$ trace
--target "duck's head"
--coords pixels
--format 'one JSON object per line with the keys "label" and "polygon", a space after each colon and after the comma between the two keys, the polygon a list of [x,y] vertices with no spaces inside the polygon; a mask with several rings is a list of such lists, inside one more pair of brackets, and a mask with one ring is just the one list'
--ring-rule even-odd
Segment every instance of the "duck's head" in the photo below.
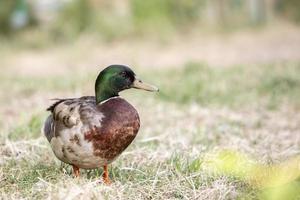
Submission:
{"label": "duck's head", "polygon": [[158,88],[149,84],[143,82],[143,81],[136,77],[135,73],[128,67],[123,65],[111,65],[106,68],[100,72],[96,80],[95,86],[96,102],[97,104],[105,100],[115,96],[118,96],[118,93],[124,90],[132,88],[140,89],[148,91],[158,91]]}

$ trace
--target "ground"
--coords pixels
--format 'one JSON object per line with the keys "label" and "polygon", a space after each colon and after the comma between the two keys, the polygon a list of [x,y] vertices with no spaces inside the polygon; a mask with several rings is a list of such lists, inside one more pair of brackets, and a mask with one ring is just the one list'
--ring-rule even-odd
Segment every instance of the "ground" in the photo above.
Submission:
{"label": "ground", "polygon": [[[294,27],[251,31],[237,34],[196,37],[192,34],[190,39],[183,41],[180,38],[159,42],[137,40],[95,45],[90,39],[84,38],[73,44],[34,49],[22,48],[7,45],[1,47],[1,54],[4,55],[1,66],[0,93],[0,194],[3,199],[43,199],[47,198],[62,199],[243,199],[288,199],[287,195],[298,195],[299,183],[299,173],[293,171],[293,159],[299,164],[300,130],[300,49],[299,30]],[[110,167],[110,175],[113,182],[109,187],[101,183],[102,170],[83,170],[80,178],[73,178],[70,166],[60,163],[54,156],[46,139],[41,132],[42,125],[48,113],[44,110],[52,103],[51,98],[62,97],[76,97],[93,94],[94,80],[101,69],[108,63],[122,63],[131,65],[141,79],[156,85],[161,89],[159,94],[133,90],[122,92],[122,96],[139,110],[141,121],[141,130],[133,143]],[[264,176],[263,169],[274,168],[274,173],[282,173],[285,166],[293,176],[274,185],[269,175]]]}

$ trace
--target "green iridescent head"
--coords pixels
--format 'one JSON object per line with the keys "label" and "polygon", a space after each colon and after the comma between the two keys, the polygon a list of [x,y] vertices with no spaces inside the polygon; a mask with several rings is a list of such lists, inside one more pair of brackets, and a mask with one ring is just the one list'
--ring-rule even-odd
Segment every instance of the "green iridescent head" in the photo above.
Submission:
{"label": "green iridescent head", "polygon": [[97,104],[112,97],[120,95],[118,93],[124,90],[132,88],[141,89],[148,91],[158,91],[158,88],[149,84],[145,83],[144,83],[139,79],[137,78],[135,74],[129,67],[122,65],[111,65],[101,71],[96,80],[95,87],[96,102]]}

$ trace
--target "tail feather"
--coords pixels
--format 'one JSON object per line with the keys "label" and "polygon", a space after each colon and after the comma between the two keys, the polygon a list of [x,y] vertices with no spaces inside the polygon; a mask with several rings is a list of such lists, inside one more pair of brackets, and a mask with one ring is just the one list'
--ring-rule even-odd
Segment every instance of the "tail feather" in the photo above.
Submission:
{"label": "tail feather", "polygon": [[51,115],[49,115],[45,122],[43,130],[44,134],[49,142],[51,141],[51,140],[54,136],[54,126],[53,122],[54,124],[53,116]]}

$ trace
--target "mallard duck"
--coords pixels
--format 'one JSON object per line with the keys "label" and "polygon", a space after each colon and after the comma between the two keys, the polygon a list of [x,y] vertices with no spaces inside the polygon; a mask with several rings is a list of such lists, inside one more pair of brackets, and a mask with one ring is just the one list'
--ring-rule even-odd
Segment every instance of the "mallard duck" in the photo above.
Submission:
{"label": "mallard duck", "polygon": [[46,110],[52,112],[46,120],[44,126],[44,133],[56,157],[63,162],[73,166],[73,173],[77,178],[80,174],[79,169],[93,169],[103,167],[103,179],[104,183],[110,183],[108,171],[108,165],[114,161],[132,142],[137,135],[140,125],[140,121],[138,113],[134,107],[124,99],[119,96],[119,92],[131,88],[142,89],[148,91],[158,91],[158,88],[149,84],[142,82],[129,67],[121,65],[111,65],[100,72],[96,80],[95,87],[95,96],[86,96],[78,98],[56,99],[56,102]]}

